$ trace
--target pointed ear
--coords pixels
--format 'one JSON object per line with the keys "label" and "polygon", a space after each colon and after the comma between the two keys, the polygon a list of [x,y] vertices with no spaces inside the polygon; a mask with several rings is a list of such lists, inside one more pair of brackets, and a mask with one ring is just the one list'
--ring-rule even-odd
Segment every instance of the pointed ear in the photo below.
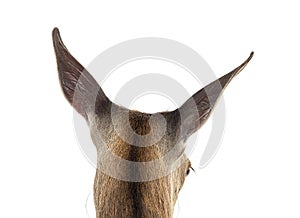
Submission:
{"label": "pointed ear", "polygon": [[241,72],[251,59],[254,53],[252,52],[246,61],[238,67],[229,73],[209,84],[205,87],[196,93],[183,104],[178,110],[180,114],[181,120],[181,138],[186,139],[195,132],[205,123],[208,118],[221,95],[224,90],[231,81],[233,77],[234,77],[240,72]]}
{"label": "pointed ear", "polygon": [[96,101],[104,103],[110,102],[94,78],[90,74],[69,52],[63,43],[58,29],[54,28],[53,33],[52,31],[53,44],[56,56],[58,70],[60,83],[62,89],[65,97],[78,113],[80,113],[86,120],[88,112],[93,112],[95,105]]}

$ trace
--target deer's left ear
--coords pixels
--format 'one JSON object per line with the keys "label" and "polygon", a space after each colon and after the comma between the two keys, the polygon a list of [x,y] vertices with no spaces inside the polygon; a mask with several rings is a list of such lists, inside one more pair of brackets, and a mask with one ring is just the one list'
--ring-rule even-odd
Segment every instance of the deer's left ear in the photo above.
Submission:
{"label": "deer's left ear", "polygon": [[54,28],[52,35],[54,48],[56,56],[59,76],[60,84],[62,88],[64,94],[66,98],[69,102],[75,109],[79,113],[87,120],[87,114],[93,110],[95,106],[96,100],[102,104],[107,104],[109,101],[100,87],[97,82],[83,66],[72,56],[63,43],[58,29]]}
{"label": "deer's left ear", "polygon": [[217,101],[226,87],[235,76],[244,69],[244,68],[252,58],[254,53],[252,52],[246,61],[238,67],[229,73],[209,84],[205,87],[197,92],[182,105],[178,110],[180,114],[181,120],[181,138],[186,139],[192,134],[196,131],[205,123],[212,111]]}

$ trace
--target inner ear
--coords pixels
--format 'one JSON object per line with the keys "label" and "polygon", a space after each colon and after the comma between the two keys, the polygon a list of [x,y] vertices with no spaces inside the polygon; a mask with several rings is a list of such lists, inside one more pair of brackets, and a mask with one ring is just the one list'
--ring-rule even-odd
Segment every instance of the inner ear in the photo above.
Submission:
{"label": "inner ear", "polygon": [[251,59],[254,53],[252,52],[246,61],[245,61],[238,67],[229,73],[212,82],[196,93],[183,104],[178,110],[181,117],[181,137],[185,140],[192,134],[200,128],[207,120],[216,104],[224,90],[234,77],[240,72],[241,72]]}
{"label": "inner ear", "polygon": [[62,40],[58,29],[54,28],[52,35],[54,48],[56,56],[60,84],[63,91],[64,95],[68,101],[74,108],[74,109],[86,119],[89,112],[94,111],[94,109],[96,102],[104,104],[107,104],[109,101],[103,91],[100,87],[97,82],[91,75],[70,53],[67,49]]}

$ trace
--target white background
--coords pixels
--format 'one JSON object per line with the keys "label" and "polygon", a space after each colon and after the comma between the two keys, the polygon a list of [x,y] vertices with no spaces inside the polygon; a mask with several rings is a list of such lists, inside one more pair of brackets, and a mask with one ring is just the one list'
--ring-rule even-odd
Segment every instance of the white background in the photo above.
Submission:
{"label": "white background", "polygon": [[[226,127],[221,147],[213,161],[204,169],[198,169],[199,158],[192,159],[197,174],[190,174],[180,195],[180,217],[198,218],[241,217],[300,217],[300,191],[299,88],[298,84],[300,59],[299,8],[296,1],[148,1],[58,1],[12,1],[0,3],[0,36],[1,74],[0,97],[1,101],[0,126],[1,130],[0,145],[0,217],[86,217],[85,201],[92,188],[95,171],[82,154],[77,144],[73,126],[73,111],[64,98],[59,86],[51,37],[52,27],[59,27],[64,41],[71,52],[83,65],[87,65],[102,51],[120,42],[130,39],[149,36],[169,38],[183,43],[191,47],[204,57],[218,76],[225,74],[241,63],[251,51],[255,51],[254,58],[243,72],[229,85],[224,95],[226,106]],[[108,86],[104,89],[108,94],[113,87]],[[117,76],[114,88],[118,88],[119,82]],[[193,86],[194,92],[201,87]],[[199,130],[200,136],[206,131]],[[158,62],[154,68],[159,69]]]}

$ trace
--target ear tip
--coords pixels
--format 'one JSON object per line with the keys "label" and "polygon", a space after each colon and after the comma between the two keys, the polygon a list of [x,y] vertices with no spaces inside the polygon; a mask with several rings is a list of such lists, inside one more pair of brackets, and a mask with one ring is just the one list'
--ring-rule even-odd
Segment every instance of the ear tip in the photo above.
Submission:
{"label": "ear tip", "polygon": [[60,53],[63,50],[67,51],[67,49],[64,44],[60,35],[60,32],[58,28],[56,27],[55,27],[52,32],[52,39],[54,47],[56,53]]}
{"label": "ear tip", "polygon": [[253,52],[252,50],[249,56],[246,61],[248,63],[252,58],[254,54],[254,50]]}
{"label": "ear tip", "polygon": [[61,41],[59,39],[61,38],[60,35],[59,29],[56,27],[55,27],[52,32],[52,37],[54,42]]}
{"label": "ear tip", "polygon": [[238,74],[243,68],[244,70],[244,68],[250,61],[254,55],[254,51],[252,51],[247,59],[237,68],[235,68],[240,70],[236,73]]}
{"label": "ear tip", "polygon": [[52,31],[52,34],[55,35],[59,34],[59,29],[56,27],[54,27]]}

